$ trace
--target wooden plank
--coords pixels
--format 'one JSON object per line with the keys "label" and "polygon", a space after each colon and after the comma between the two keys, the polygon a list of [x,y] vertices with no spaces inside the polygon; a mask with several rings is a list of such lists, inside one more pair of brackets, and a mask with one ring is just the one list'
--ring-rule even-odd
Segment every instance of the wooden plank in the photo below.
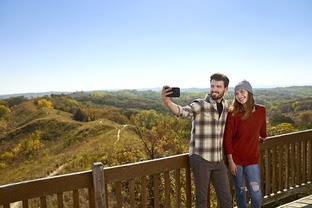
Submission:
{"label": "wooden plank", "polygon": [[79,208],[79,191],[77,190],[73,190],[73,207],[75,208]]}
{"label": "wooden plank", "polygon": [[63,193],[58,193],[57,195],[57,199],[58,203],[56,204],[58,204],[58,208],[64,208]]}
{"label": "wooden plank", "polygon": [[266,174],[265,179],[265,194],[266,196],[270,195],[270,184],[271,186],[270,178],[271,180],[270,174],[271,176],[270,171],[271,171],[269,158],[269,149],[265,149],[265,176]]}
{"label": "wooden plank", "polygon": [[89,203],[89,207],[91,208],[95,208],[95,200],[94,189],[95,188],[91,187],[89,188],[88,189]]}
{"label": "wooden plank", "polygon": [[95,163],[93,163],[92,168],[92,174],[94,191],[95,205],[96,208],[106,208],[105,191],[105,181],[103,168],[103,164],[99,162]]}
{"label": "wooden plank", "polygon": [[301,168],[301,161],[302,163],[301,156],[302,158],[301,149],[301,142],[297,142],[296,144],[297,148],[296,155],[296,184],[301,184],[301,173],[302,175]]}
{"label": "wooden plank", "polygon": [[106,205],[107,207],[105,208],[109,208],[108,197],[108,185],[109,184],[105,183],[105,195]]}
{"label": "wooden plank", "polygon": [[143,176],[141,179],[141,183],[142,191],[141,189],[142,200],[141,198],[142,202],[142,206],[143,208],[147,208],[148,206],[148,199],[147,184],[147,180],[146,176]]}
{"label": "wooden plank", "polygon": [[131,208],[135,208],[135,183],[134,179],[132,179],[129,181],[129,185],[130,199],[130,206]]}
{"label": "wooden plank", "polygon": [[155,174],[157,175],[153,175],[154,192],[154,208],[159,208],[160,206],[159,199],[160,201],[159,194],[159,174]]}
{"label": "wooden plank", "polygon": [[62,192],[71,191],[77,189],[92,187],[92,176],[91,171],[86,171],[82,172],[44,178],[17,183],[0,186],[0,204],[10,203],[43,196],[51,195]]}
{"label": "wooden plank", "polygon": [[289,169],[290,165],[289,167],[290,162],[289,155],[290,145],[285,145],[285,170],[284,168],[285,173],[284,184],[284,189],[288,189],[290,186],[290,182],[289,184],[290,179],[289,174],[290,173]]}
{"label": "wooden plank", "polygon": [[[302,157],[302,172],[301,183],[306,183],[307,181],[307,141],[303,141]],[[312,156],[312,155],[310,156],[311,158]]]}
{"label": "wooden plank", "polygon": [[191,190],[191,174],[190,167],[185,168],[186,170],[186,185],[185,189],[187,190],[185,190],[186,196],[186,206],[187,208],[191,208],[192,207]]}
{"label": "wooden plank", "polygon": [[128,164],[123,165],[114,167],[104,168],[104,175],[106,183],[111,183],[119,181],[128,180],[131,178],[139,178],[143,176],[150,175],[159,174],[165,172],[187,167],[189,166],[188,159],[188,153],[159,159],[158,159]]}
{"label": "wooden plank", "polygon": [[181,181],[180,177],[181,177],[180,171],[182,170],[178,169],[175,172],[175,194],[176,208],[180,208],[181,206]]}
{"label": "wooden plank", "polygon": [[122,208],[123,202],[122,195],[121,190],[122,192],[122,183],[119,181],[115,183],[116,194],[117,208]]}
{"label": "wooden plank", "polygon": [[282,191],[283,189],[283,174],[284,176],[283,167],[283,159],[282,159],[284,155],[283,152],[284,154],[284,146],[279,146],[278,149],[278,174],[277,172],[278,178],[278,191]]}
{"label": "wooden plank", "polygon": [[272,193],[276,193],[277,191],[277,183],[276,179],[277,173],[276,175],[277,163],[277,147],[273,147],[272,150],[272,161],[270,165],[272,165]]}
{"label": "wooden plank", "polygon": [[309,140],[308,143],[308,163],[307,161],[308,165],[307,163],[308,169],[308,180],[311,181],[312,181],[312,140]]}
{"label": "wooden plank", "polygon": [[169,172],[165,172],[164,174],[165,184],[165,207],[170,207],[170,179]]}
{"label": "wooden plank", "polygon": [[23,200],[22,203],[22,207],[24,208],[28,208],[29,206],[28,200]]}
{"label": "wooden plank", "polygon": [[47,208],[47,205],[46,196],[42,196],[44,197],[40,197],[40,204],[41,206],[39,207],[43,208]]}
{"label": "wooden plank", "polygon": [[290,152],[291,167],[290,168],[291,176],[290,187],[293,187],[295,184],[295,144],[293,143],[289,146],[291,147]]}
{"label": "wooden plank", "polygon": [[[261,189],[264,193],[265,188],[264,187],[264,171],[263,158],[264,160],[263,156],[263,152],[265,151],[260,151],[259,161],[260,177],[261,185]],[[228,172],[229,178],[230,184],[231,182],[231,187],[233,187],[231,176],[230,172]],[[231,198],[235,198],[235,195],[232,194],[234,194],[234,190],[235,189],[231,188],[232,195],[233,197]],[[232,200],[233,202],[233,199]]]}

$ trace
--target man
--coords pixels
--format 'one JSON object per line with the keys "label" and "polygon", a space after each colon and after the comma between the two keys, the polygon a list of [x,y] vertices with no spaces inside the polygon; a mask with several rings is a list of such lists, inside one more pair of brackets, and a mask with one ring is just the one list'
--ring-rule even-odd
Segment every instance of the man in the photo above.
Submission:
{"label": "man", "polygon": [[228,102],[223,99],[224,94],[228,89],[229,79],[224,74],[216,73],[210,77],[210,93],[203,99],[195,99],[190,105],[182,107],[172,102],[168,95],[172,93],[170,86],[164,86],[162,90],[162,99],[164,103],[173,114],[181,118],[192,117],[192,125],[191,138],[189,150],[189,159],[195,182],[196,208],[206,208],[207,204],[207,195],[209,182],[210,178],[215,189],[220,207],[225,208],[232,207],[232,202],[226,166],[223,160],[223,136],[228,109]]}

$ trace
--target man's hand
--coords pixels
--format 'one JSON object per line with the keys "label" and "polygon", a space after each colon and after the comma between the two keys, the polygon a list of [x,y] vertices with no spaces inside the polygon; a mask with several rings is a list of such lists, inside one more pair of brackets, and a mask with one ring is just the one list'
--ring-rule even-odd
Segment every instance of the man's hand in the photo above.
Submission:
{"label": "man's hand", "polygon": [[163,86],[161,95],[163,103],[167,106],[167,107],[174,115],[178,115],[180,110],[179,109],[178,105],[177,105],[172,102],[171,103],[171,98],[169,97],[167,97],[167,95],[172,94],[171,87],[166,85],[167,86]]}
{"label": "man's hand", "polygon": [[[163,86],[162,91],[162,95],[161,93],[163,103],[168,106],[168,104],[172,103],[171,102],[171,98],[169,97],[167,97],[167,95],[172,94],[171,88],[172,87],[165,85],[167,86]],[[171,92],[169,92],[170,90]]]}

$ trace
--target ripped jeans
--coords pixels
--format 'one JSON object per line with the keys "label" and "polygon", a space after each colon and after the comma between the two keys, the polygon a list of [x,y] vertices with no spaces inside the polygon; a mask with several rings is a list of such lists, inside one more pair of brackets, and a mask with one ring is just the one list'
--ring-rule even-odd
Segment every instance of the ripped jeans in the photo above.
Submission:
{"label": "ripped jeans", "polygon": [[[232,175],[235,187],[235,192],[237,207],[240,208],[247,208],[246,199],[246,192],[248,189],[251,202],[251,207],[254,208],[260,208],[261,206],[262,201],[262,197],[260,181],[260,176],[258,164],[252,164],[254,165],[243,166],[237,165],[237,174],[236,176]],[[246,179],[247,187],[247,189],[244,182],[244,178]]]}

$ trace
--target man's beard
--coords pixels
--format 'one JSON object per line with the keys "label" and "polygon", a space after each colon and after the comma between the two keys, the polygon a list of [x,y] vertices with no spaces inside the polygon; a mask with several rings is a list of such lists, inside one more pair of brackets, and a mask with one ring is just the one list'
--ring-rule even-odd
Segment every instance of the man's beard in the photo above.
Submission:
{"label": "man's beard", "polygon": [[211,92],[210,95],[213,100],[217,100],[223,98],[225,91],[224,91],[220,93],[218,92]]}

